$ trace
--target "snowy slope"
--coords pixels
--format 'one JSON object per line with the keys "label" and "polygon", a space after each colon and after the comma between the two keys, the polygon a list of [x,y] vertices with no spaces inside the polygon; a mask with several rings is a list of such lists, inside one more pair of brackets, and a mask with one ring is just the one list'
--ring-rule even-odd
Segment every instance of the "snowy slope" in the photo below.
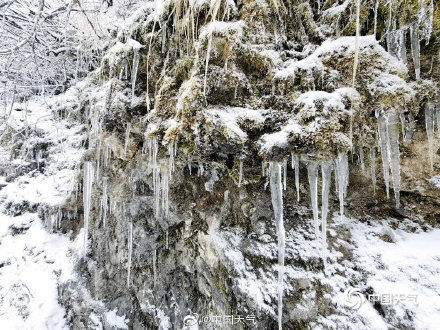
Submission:
{"label": "snowy slope", "polygon": [[68,328],[65,317],[66,310],[58,303],[58,284],[74,277],[73,269],[75,261],[75,243],[69,240],[68,236],[57,233],[52,222],[58,218],[52,214],[66,201],[75,186],[79,163],[83,153],[81,146],[84,135],[82,126],[73,125],[69,119],[57,119],[55,115],[59,105],[76,104],[77,91],[73,89],[61,97],[50,99],[41,98],[25,104],[16,104],[6,125],[11,128],[12,136],[25,135],[27,138],[21,146],[19,154],[10,153],[24,140],[16,138],[1,147],[0,178],[0,323],[4,329],[61,329]]}

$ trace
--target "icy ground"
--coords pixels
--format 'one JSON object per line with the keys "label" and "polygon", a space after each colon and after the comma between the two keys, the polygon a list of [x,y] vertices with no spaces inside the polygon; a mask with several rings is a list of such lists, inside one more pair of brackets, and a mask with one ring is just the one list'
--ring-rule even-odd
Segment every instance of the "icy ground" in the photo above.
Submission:
{"label": "icy ground", "polygon": [[[58,209],[75,190],[77,177],[84,151],[82,143],[85,138],[85,128],[68,118],[58,118],[54,115],[61,106],[75,106],[78,92],[73,89],[61,98],[29,102],[26,112],[23,105],[16,105],[7,123],[21,139],[26,141],[19,151],[11,155],[10,145],[0,146],[0,325],[6,329],[67,329],[65,308],[58,303],[58,285],[75,277],[74,266],[82,247],[81,242],[71,242],[68,237],[57,232],[56,214]],[[328,285],[329,291],[324,297],[338,306],[330,316],[320,316],[314,327],[388,329],[390,325],[413,328],[434,329],[440,322],[440,229],[429,229],[425,233],[419,224],[405,220],[358,220],[334,216],[329,222],[330,248],[325,272],[313,272],[292,266],[288,261],[301,259],[305,262],[316,263],[320,255],[320,242],[314,240],[310,230],[287,230],[285,291],[293,290],[291,283],[299,279],[302,286],[300,293],[312,304],[298,307],[292,312],[307,316],[315,298],[313,290],[306,290],[318,281]],[[277,266],[265,273],[253,268],[247,259],[250,255],[276,260],[276,243],[267,234],[257,238],[247,238],[237,230],[220,231],[216,228],[210,232],[214,248],[229,268],[233,269],[235,288],[255,302],[255,308],[275,315]],[[401,295],[417,295],[417,302],[407,299],[395,304],[364,302],[359,309],[350,308],[345,293],[348,288],[358,288],[362,294]],[[99,329],[104,322],[119,328],[127,328],[128,319],[113,310],[104,313],[104,320],[91,320]],[[40,155],[34,154],[42,145],[47,150]],[[347,236],[340,236],[344,230],[351,234]]]}

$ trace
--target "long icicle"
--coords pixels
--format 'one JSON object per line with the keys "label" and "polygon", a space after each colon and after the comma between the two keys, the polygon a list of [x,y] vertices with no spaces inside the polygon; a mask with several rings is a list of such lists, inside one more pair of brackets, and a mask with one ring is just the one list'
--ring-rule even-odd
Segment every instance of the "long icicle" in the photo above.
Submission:
{"label": "long icicle", "polygon": [[127,272],[127,287],[130,287],[130,282],[131,268],[132,258],[133,238],[133,225],[131,221],[128,225],[128,253]]}
{"label": "long icicle", "polygon": [[315,234],[316,239],[318,239],[320,235],[319,234],[319,223],[318,200],[318,164],[311,161],[307,163],[308,177],[310,189],[311,203],[313,214]]}
{"label": "long icicle", "polygon": [[297,196],[297,200],[299,203],[300,199],[300,194],[299,175],[299,156],[297,155],[292,154],[292,169],[294,169],[295,174],[295,185]]}
{"label": "long icicle", "polygon": [[389,197],[389,161],[390,157],[389,152],[389,143],[388,130],[386,122],[386,119],[383,114],[380,114],[378,118],[378,125],[379,137],[381,156],[382,160],[383,176],[386,188],[387,199]]}
{"label": "long icicle", "polygon": [[90,212],[92,192],[93,176],[93,162],[89,161],[84,163],[83,189],[83,196],[84,218],[84,238],[83,257],[86,257],[87,252],[88,238],[88,232]]}
{"label": "long icicle", "polygon": [[395,197],[396,207],[400,209],[400,187],[401,183],[400,174],[400,161],[399,138],[399,118],[397,114],[391,113],[388,118],[388,124],[387,122],[388,130],[389,140],[390,162],[391,172],[393,180],[393,188]]}
{"label": "long icicle", "polygon": [[348,159],[346,153],[340,152],[337,157],[335,162],[336,166],[336,171],[337,185],[337,189],[339,197],[340,209],[340,216],[342,217],[344,214],[344,198],[346,195],[348,183]]}
{"label": "long icicle", "polygon": [[327,252],[327,227],[328,205],[330,188],[331,182],[331,178],[332,166],[330,162],[324,162],[321,167],[322,175],[322,197],[321,216],[321,220],[322,242],[322,253],[324,262],[325,264]]}
{"label": "long icicle", "polygon": [[278,329],[282,330],[282,306],[283,291],[284,263],[285,241],[285,232],[283,220],[283,197],[282,174],[282,164],[278,162],[274,162],[269,165],[271,194],[272,203],[276,225],[278,241],[278,282],[277,286],[278,300]]}
{"label": "long icicle", "polygon": [[429,155],[430,163],[430,168],[432,172],[433,170],[434,158],[434,113],[433,108],[431,104],[427,104],[425,110],[425,124],[428,142]]}
{"label": "long icicle", "polygon": [[373,189],[374,196],[376,193],[376,152],[375,148],[371,148],[370,153],[371,174]]}

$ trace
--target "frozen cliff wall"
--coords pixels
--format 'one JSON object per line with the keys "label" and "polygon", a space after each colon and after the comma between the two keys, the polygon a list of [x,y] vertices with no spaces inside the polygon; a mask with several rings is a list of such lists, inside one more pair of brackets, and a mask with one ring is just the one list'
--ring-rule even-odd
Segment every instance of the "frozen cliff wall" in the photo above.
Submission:
{"label": "frozen cliff wall", "polygon": [[[251,328],[346,327],[349,322],[362,327],[374,327],[376,323],[341,303],[340,297],[348,286],[363,286],[366,292],[375,288],[366,284],[369,270],[356,262],[356,224],[391,218],[403,219],[397,226],[392,220],[384,226],[406,229],[438,224],[438,193],[427,180],[438,168],[437,141],[434,131],[440,117],[438,84],[439,12],[432,1],[392,2],[337,1],[193,1],[171,0],[146,2],[114,32],[115,37],[99,65],[82,88],[76,104],[67,113],[87,127],[86,150],[78,178],[79,187],[63,207],[65,212],[79,210],[74,220],[61,222],[61,230],[84,237],[83,257],[77,268],[82,279],[63,286],[59,292],[73,327],[111,326],[102,311],[117,309],[125,318],[122,323],[134,328],[181,328],[187,314],[244,316],[243,324],[226,324],[225,328]],[[402,314],[380,305],[370,308],[391,326],[415,326],[409,308]],[[78,293],[78,283],[88,288]]]}

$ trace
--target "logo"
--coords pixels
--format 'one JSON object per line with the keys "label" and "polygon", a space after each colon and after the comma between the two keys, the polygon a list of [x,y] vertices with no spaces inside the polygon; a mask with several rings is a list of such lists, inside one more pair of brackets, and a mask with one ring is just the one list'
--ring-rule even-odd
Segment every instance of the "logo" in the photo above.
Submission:
{"label": "logo", "polygon": [[345,291],[344,295],[346,301],[349,306],[350,307],[354,309],[359,309],[364,302],[366,301],[365,297],[358,288],[349,288],[349,289]]}
{"label": "logo", "polygon": [[192,326],[197,324],[198,322],[198,314],[194,313],[192,314],[188,314],[190,315],[185,316],[183,322],[185,326]]}

